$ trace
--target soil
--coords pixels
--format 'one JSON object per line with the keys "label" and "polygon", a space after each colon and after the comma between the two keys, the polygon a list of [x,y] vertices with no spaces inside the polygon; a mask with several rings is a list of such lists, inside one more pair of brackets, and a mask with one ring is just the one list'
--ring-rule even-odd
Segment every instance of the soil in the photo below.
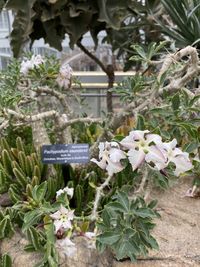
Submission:
{"label": "soil", "polygon": [[184,196],[187,190],[191,187],[192,181],[191,177],[182,177],[168,190],[164,191],[156,190],[151,193],[151,198],[159,200],[157,208],[162,218],[156,220],[156,226],[153,232],[153,235],[156,239],[159,245],[159,251],[151,251],[148,258],[139,260],[136,264],[132,264],[128,261],[115,263],[115,267],[138,267],[136,266],[145,267],[193,267],[200,266],[200,198],[190,198]]}
{"label": "soil", "polygon": [[[109,261],[109,257],[95,255],[94,250],[93,252],[85,250],[85,241],[83,246],[84,250],[79,250],[80,257],[77,256],[76,261],[77,264],[69,264],[66,260],[62,266],[95,267],[99,266],[108,267],[193,267],[200,266],[200,198],[194,198],[184,197],[187,190],[191,187],[192,179],[188,177],[181,178],[169,189],[165,191],[157,190],[152,190],[151,199],[158,199],[157,209],[162,217],[155,220],[156,226],[153,232],[153,235],[159,243],[160,251],[151,251],[146,259],[139,259],[137,263],[132,263],[128,261],[119,262],[115,261],[114,264]],[[29,266],[33,267],[36,261],[40,260],[41,255],[23,252],[24,243],[26,240],[18,233],[11,239],[2,241],[0,248],[1,253],[9,252],[14,262],[13,267]],[[91,264],[88,263],[84,264],[77,259],[90,259]],[[101,263],[103,259],[105,263]]]}

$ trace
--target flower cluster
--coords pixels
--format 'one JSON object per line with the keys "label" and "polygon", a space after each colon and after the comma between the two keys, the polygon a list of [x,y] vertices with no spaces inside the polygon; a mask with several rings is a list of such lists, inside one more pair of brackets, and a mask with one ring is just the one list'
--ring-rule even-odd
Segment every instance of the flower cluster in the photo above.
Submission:
{"label": "flower cluster", "polygon": [[104,143],[100,143],[99,148],[99,157],[100,161],[98,161],[95,159],[91,159],[91,161],[97,164],[100,168],[105,169],[106,169],[109,175],[111,176],[115,173],[122,171],[124,167],[119,160],[127,158],[126,157],[126,153],[121,150],[119,145],[117,142],[113,142],[109,143],[110,142],[106,142]]}
{"label": "flower cluster", "polygon": [[26,58],[27,59],[24,59],[21,63],[20,73],[21,73],[26,76],[30,70],[34,70],[32,69],[36,68],[40,67],[38,66],[44,63],[44,60],[41,55],[32,55],[31,59],[30,60]]}
{"label": "flower cluster", "polygon": [[70,87],[71,83],[72,69],[69,65],[70,64],[63,64],[60,68],[58,76],[56,80],[56,81],[61,88],[68,89]]}
{"label": "flower cluster", "polygon": [[[77,249],[76,245],[71,239],[71,237],[76,236],[83,236],[88,239],[86,243],[88,247],[93,249],[95,248],[96,234],[97,233],[91,232],[82,232],[73,221],[74,221],[74,210],[71,210],[61,205],[59,209],[54,213],[50,215],[50,218],[54,220],[53,221],[55,231],[56,241],[55,245],[57,249],[61,255],[63,254],[67,256],[68,257],[74,257],[74,255],[77,251]],[[71,196],[72,198],[73,194],[73,188],[64,187],[66,188],[58,190],[57,193],[57,197],[62,194],[65,193]]]}
{"label": "flower cluster", "polygon": [[58,198],[61,194],[66,193],[71,199],[73,196],[74,192],[74,188],[64,187],[66,188],[61,189],[56,192],[56,198]]}
{"label": "flower cluster", "polygon": [[100,162],[95,159],[91,159],[91,161],[97,164],[101,168],[107,170],[109,175],[122,171],[124,167],[121,162],[121,159],[127,158],[132,166],[133,171],[139,167],[145,162],[155,169],[158,170],[162,170],[166,168],[172,162],[176,167],[174,173],[174,175],[178,176],[183,173],[193,168],[193,166],[189,159],[189,154],[176,147],[177,143],[176,139],[174,139],[170,142],[162,142],[161,136],[154,134],[150,134],[148,130],[142,131],[136,130],[130,132],[128,136],[121,140],[119,144],[115,142],[110,142],[100,143],[99,148],[99,156]]}
{"label": "flower cluster", "polygon": [[65,207],[61,205],[60,209],[56,212],[50,216],[54,221],[55,231],[56,234],[59,230],[67,230],[72,229],[72,224],[71,222],[74,218],[74,211],[66,209]]}

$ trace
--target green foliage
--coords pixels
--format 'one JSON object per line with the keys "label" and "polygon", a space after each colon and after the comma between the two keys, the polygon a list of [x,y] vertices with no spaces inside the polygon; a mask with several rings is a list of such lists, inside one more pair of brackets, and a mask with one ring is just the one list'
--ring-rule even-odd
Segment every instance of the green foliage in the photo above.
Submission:
{"label": "green foliage", "polygon": [[146,63],[146,65],[151,64],[151,60],[156,59],[154,58],[158,56],[161,54],[161,50],[165,47],[168,42],[169,41],[163,41],[158,44],[154,42],[149,44],[145,50],[145,47],[137,44],[130,46],[134,49],[133,50],[138,54],[131,57],[130,56],[130,60],[142,62]]}
{"label": "green foliage", "polygon": [[182,0],[178,1],[174,0],[161,0],[163,5],[174,25],[167,25],[161,22],[160,24],[162,28],[163,32],[172,38],[176,41],[176,46],[180,47],[184,47],[188,45],[194,45],[199,48],[200,36],[200,24],[199,20],[200,14],[200,4],[198,0]]}
{"label": "green foliage", "polygon": [[111,90],[109,90],[120,95],[120,100],[127,103],[133,102],[138,93],[139,93],[146,88],[151,84],[151,80],[147,77],[143,76],[139,74],[135,74],[134,76],[125,78],[125,79],[114,88]]}
{"label": "green foliage", "polygon": [[11,43],[15,57],[18,56],[24,42],[29,38],[31,38],[32,42],[40,38],[44,38],[45,42],[59,50],[63,49],[62,48],[61,44],[66,32],[70,38],[70,46],[73,47],[83,36],[86,32],[90,31],[95,43],[97,43],[97,35],[102,30],[107,30],[107,28],[111,28],[120,29],[121,24],[134,7],[134,3],[130,0],[122,1],[118,0],[117,4],[109,0],[97,1],[89,1],[79,2],[72,0],[68,1],[64,0],[56,1],[55,5],[46,1],[46,2],[36,0],[26,1],[19,1],[8,0],[5,8],[14,10],[16,14],[11,35]]}
{"label": "green foliage", "polygon": [[0,267],[12,267],[12,260],[10,256],[8,255],[10,254],[3,254],[0,258]]}
{"label": "green foliage", "polygon": [[178,141],[178,143],[184,146],[186,144],[188,145],[194,143],[198,144],[200,141],[200,137],[199,132],[200,122],[198,114],[200,110],[196,104],[200,96],[195,96],[191,98],[184,90],[180,92],[173,95],[166,95],[163,102],[155,108],[150,108],[146,114],[146,119],[149,118],[146,126],[158,133],[165,139],[169,139],[176,138]]}
{"label": "green foliage", "polygon": [[15,225],[21,226],[22,222],[22,214],[20,210],[17,213],[15,209],[10,208],[6,208],[6,209],[2,211],[1,209],[0,214],[0,239],[9,238],[11,238],[13,235],[15,231],[14,229]]}
{"label": "green foliage", "polygon": [[136,261],[137,257],[148,253],[148,249],[158,249],[158,245],[156,241],[150,233],[150,232],[154,227],[152,220],[159,215],[153,210],[156,203],[152,202],[147,205],[143,199],[139,197],[135,199],[128,198],[128,193],[123,191],[118,191],[114,197],[113,196],[113,201],[106,205],[103,210],[101,216],[101,221],[97,225],[97,226],[101,233],[97,237],[97,247],[101,252],[106,248],[111,248],[114,252],[118,260],[129,257],[132,261]]}
{"label": "green foliage", "polygon": [[18,86],[17,88],[20,79],[19,66],[19,62],[16,60],[12,60],[5,71],[0,71],[0,87],[1,91],[0,98],[0,104],[1,108],[5,108],[9,107],[11,108],[15,106],[19,101],[21,99],[22,93],[18,90]]}
{"label": "green foliage", "polygon": [[[40,162],[39,156],[35,153],[31,153],[30,155],[27,155],[23,144],[21,138],[18,137],[16,140],[16,148],[11,148],[4,137],[0,141],[0,151],[1,155],[0,160],[0,192],[2,193],[8,191],[11,198],[13,202],[15,202],[26,197],[26,188],[28,184],[32,184],[36,183],[35,180],[39,183],[45,174],[43,174],[44,168]],[[23,194],[20,194],[21,190],[23,190]]]}

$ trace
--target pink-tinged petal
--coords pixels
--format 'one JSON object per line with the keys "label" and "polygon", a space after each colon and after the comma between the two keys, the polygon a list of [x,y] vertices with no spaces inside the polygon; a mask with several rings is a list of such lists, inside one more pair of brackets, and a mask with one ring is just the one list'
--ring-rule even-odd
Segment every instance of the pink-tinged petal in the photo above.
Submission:
{"label": "pink-tinged petal", "polygon": [[145,157],[146,162],[149,162],[147,163],[153,162],[157,169],[159,170],[164,169],[167,165],[167,159],[159,149],[155,146],[150,146],[148,152]]}
{"label": "pink-tinged petal", "polygon": [[121,140],[120,144],[125,148],[128,149],[133,149],[135,148],[134,135],[132,132],[129,134],[130,135]]}
{"label": "pink-tinged petal", "polygon": [[168,151],[172,150],[176,147],[177,143],[177,140],[175,139],[174,138],[171,142],[159,144],[159,146],[161,146]]}
{"label": "pink-tinged petal", "polygon": [[59,210],[61,214],[66,214],[70,211],[67,209],[66,209],[62,204],[60,207],[60,210]]}
{"label": "pink-tinged petal", "polygon": [[59,220],[55,220],[54,223],[55,229],[55,233],[57,233],[57,231],[63,227],[63,222]]}
{"label": "pink-tinged petal", "polygon": [[129,150],[127,154],[129,159],[130,164],[131,163],[133,171],[135,170],[141,165],[145,158],[145,152],[144,154],[143,150],[136,150],[133,149]]}
{"label": "pink-tinged petal", "polygon": [[178,176],[181,174],[186,172],[187,171],[192,169],[193,167],[192,163],[186,158],[182,155],[175,157],[173,159],[169,160],[174,163],[176,167],[175,171],[174,172],[175,175]]}
{"label": "pink-tinged petal", "polygon": [[122,166],[121,163],[116,163],[112,162],[109,158],[108,160],[108,163],[106,169],[109,175],[110,176],[111,176],[115,173],[117,173],[123,170],[124,168],[123,164]]}
{"label": "pink-tinged petal", "polygon": [[162,140],[161,136],[160,136],[156,134],[147,134],[146,137],[147,143],[150,144],[152,142],[154,142],[154,144],[158,144],[162,142]]}
{"label": "pink-tinged petal", "polygon": [[114,162],[118,162],[122,159],[125,159],[126,157],[125,153],[121,150],[116,148],[111,148],[109,152],[110,156],[110,159]]}
{"label": "pink-tinged petal", "polygon": [[134,140],[140,140],[144,139],[144,135],[147,133],[149,133],[149,131],[147,130],[142,131],[140,130],[136,130],[131,132],[132,134],[133,132]]}
{"label": "pink-tinged petal", "polygon": [[62,226],[65,230],[73,228],[72,227],[72,225],[70,220],[65,222],[64,223],[63,221]]}
{"label": "pink-tinged petal", "polygon": [[67,218],[68,216],[68,220],[73,220],[74,218],[74,210],[70,210],[69,212],[68,210]]}
{"label": "pink-tinged petal", "polygon": [[106,160],[104,159],[100,160],[102,161],[97,161],[97,160],[93,158],[94,159],[89,160],[95,163],[102,169],[106,169],[107,163],[106,165]]}
{"label": "pink-tinged petal", "polygon": [[58,211],[50,215],[51,218],[55,220],[59,220],[61,213],[59,210]]}

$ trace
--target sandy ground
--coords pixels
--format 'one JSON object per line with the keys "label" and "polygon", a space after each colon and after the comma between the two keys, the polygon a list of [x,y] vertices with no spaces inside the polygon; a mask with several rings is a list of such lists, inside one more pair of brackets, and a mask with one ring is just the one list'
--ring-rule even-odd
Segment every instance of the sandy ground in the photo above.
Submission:
{"label": "sandy ground", "polygon": [[149,258],[143,260],[139,260],[137,264],[132,264],[128,261],[115,263],[115,267],[133,267],[137,266],[152,267],[160,267],[164,266],[173,267],[187,267],[194,266],[192,267],[200,266],[200,198],[192,198],[184,197],[185,192],[191,187],[192,179],[187,177],[179,179],[169,190],[163,192],[156,190],[152,193],[151,198],[159,200],[157,208],[162,218],[156,220],[157,225],[156,226],[153,234],[159,244],[160,250],[151,252],[150,251]]}

